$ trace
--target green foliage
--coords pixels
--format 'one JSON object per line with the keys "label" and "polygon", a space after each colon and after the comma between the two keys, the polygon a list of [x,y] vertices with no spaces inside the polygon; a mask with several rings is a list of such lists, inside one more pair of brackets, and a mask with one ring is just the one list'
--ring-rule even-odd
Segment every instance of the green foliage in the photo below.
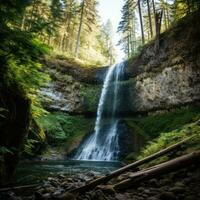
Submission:
{"label": "green foliage", "polygon": [[0,107],[0,119],[3,118],[5,118],[5,114],[4,116],[5,112],[6,112],[8,111],[4,108]]}
{"label": "green foliage", "polygon": [[[198,149],[199,151],[200,147],[200,130],[199,121],[196,121],[198,122],[188,124],[180,128],[169,132],[161,133],[161,135],[154,140],[148,143],[145,147],[141,153],[137,158],[137,159],[141,159],[153,154],[176,143],[181,141],[186,138],[193,135],[195,136],[191,141],[186,144],[182,145],[183,146],[183,150],[178,151],[177,150],[176,155],[180,155],[191,152]],[[164,156],[150,163],[152,164],[149,165],[157,164],[161,162],[165,161],[169,159],[167,156]]]}
{"label": "green foliage", "polygon": [[90,130],[93,125],[93,121],[92,120],[88,120],[82,116],[72,116],[62,113],[58,113],[54,112],[56,113],[50,113],[45,116],[41,117],[38,121],[38,122],[41,126],[45,132],[49,144],[56,145],[58,145],[63,143],[70,139],[70,140],[75,137],[86,134]]}
{"label": "green foliage", "polygon": [[[9,150],[8,148],[4,146],[0,146],[0,162],[3,162],[4,160],[4,155],[7,154],[13,154],[13,152],[10,148]],[[1,170],[1,169],[0,168],[0,170]]]}
{"label": "green foliage", "polygon": [[[0,61],[1,65],[0,72],[1,76],[0,83],[0,92],[4,92],[6,90],[15,94],[31,99],[32,103],[31,105],[32,117],[36,118],[45,113],[40,104],[40,101],[38,97],[38,91],[40,87],[45,85],[49,79],[49,78],[46,74],[42,72],[41,68],[40,59],[49,52],[49,48],[45,45],[40,42],[32,33],[28,32],[20,27],[21,23],[20,19],[21,19],[24,14],[26,7],[30,5],[32,1],[17,0],[0,1],[0,16],[2,16],[0,20],[0,36],[1,40],[0,47]],[[33,141],[29,138],[25,145],[27,153],[33,146]],[[42,132],[38,132],[37,140],[41,140],[42,136]],[[0,111],[1,119],[6,111],[1,109]]]}
{"label": "green foliage", "polygon": [[178,129],[184,125],[188,123],[194,122],[199,116],[200,111],[200,107],[190,106],[191,107],[180,109],[176,109],[176,110],[161,114],[151,115],[143,117],[132,119],[127,119],[127,123],[131,126],[136,126],[140,128],[147,137],[148,138],[152,139],[156,137],[162,132],[166,132]]}
{"label": "green foliage", "polygon": [[[146,140],[147,144],[146,145],[139,155],[137,155],[134,153],[129,154],[126,159],[128,161],[134,160],[141,159],[152,154],[169,146],[180,141],[189,136],[196,135],[193,141],[185,146],[186,151],[178,151],[177,154],[181,154],[185,152],[185,153],[200,148],[199,143],[200,145],[200,135],[199,137],[200,129],[199,123],[200,117],[200,107],[196,106],[191,106],[180,109],[178,109],[165,113],[159,114],[142,117],[134,119],[125,119],[130,128],[135,129],[133,130],[142,135]],[[150,165],[159,163],[165,161],[169,159],[167,156],[163,156],[163,157],[150,164]]]}
{"label": "green foliage", "polygon": [[11,153],[12,155],[12,151],[4,146],[0,146],[0,155],[6,154],[7,153]]}
{"label": "green foliage", "polygon": [[33,150],[35,146],[38,142],[37,140],[31,139],[27,139],[25,144],[24,147],[24,151],[27,155],[31,156],[35,155],[34,154]]}
{"label": "green foliage", "polygon": [[176,0],[174,4],[174,16],[176,20],[181,18],[187,15],[200,9],[200,4],[199,0]]}
{"label": "green foliage", "polygon": [[86,110],[90,112],[96,112],[96,109],[98,105],[98,102],[100,97],[101,89],[101,85],[85,85],[82,90],[82,94],[84,98],[84,105]]}

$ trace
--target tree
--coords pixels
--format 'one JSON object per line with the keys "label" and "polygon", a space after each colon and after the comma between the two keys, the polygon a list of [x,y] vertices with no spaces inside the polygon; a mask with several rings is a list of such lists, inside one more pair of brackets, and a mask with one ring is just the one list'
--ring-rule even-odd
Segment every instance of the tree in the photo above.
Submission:
{"label": "tree", "polygon": [[126,56],[129,57],[135,52],[137,47],[136,42],[136,12],[135,14],[136,10],[137,2],[129,0],[126,0],[124,5],[122,9],[122,19],[119,24],[118,28],[118,32],[121,32],[122,34],[122,38],[119,43],[123,45],[124,52],[128,55]]}
{"label": "tree", "polygon": [[96,8],[97,2],[96,0],[83,0],[81,4],[81,8],[79,26],[77,37],[75,52],[75,57],[78,57],[80,45],[80,41],[81,37],[82,28],[85,24],[85,26],[86,31],[92,31],[92,25],[96,24],[97,12]]}
{"label": "tree", "polygon": [[113,34],[113,29],[112,24],[110,20],[109,19],[105,25],[103,25],[103,32],[105,40],[107,52],[109,53],[107,53],[108,55],[109,63],[111,66],[114,62],[115,61],[114,56],[114,46],[112,38],[114,33]]}
{"label": "tree", "polygon": [[149,0],[147,0],[148,13],[149,25],[151,35],[151,39],[153,36],[153,31],[152,26],[151,13],[150,5]]}
{"label": "tree", "polygon": [[140,0],[138,0],[138,8],[139,14],[140,28],[141,30],[142,44],[146,43],[145,42],[144,32],[143,25],[143,21],[141,8],[141,4]]}

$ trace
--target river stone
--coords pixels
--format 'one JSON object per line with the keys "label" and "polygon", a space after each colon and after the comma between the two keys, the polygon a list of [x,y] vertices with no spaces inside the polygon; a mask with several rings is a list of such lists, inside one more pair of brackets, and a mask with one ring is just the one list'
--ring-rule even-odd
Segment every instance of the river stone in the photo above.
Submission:
{"label": "river stone", "polygon": [[56,189],[55,187],[48,187],[47,189],[46,187],[43,193],[53,193],[57,190]]}
{"label": "river stone", "polygon": [[106,196],[104,194],[101,190],[98,190],[94,192],[94,195],[92,200],[107,200]]}
{"label": "river stone", "polygon": [[167,178],[165,179],[161,179],[159,182],[161,186],[164,186],[170,184],[172,182]]}
{"label": "river stone", "polygon": [[119,193],[118,192],[115,196],[116,199],[119,200],[125,200],[126,199],[124,195]]}
{"label": "river stone", "polygon": [[149,197],[148,200],[158,200],[158,198],[156,197]]}
{"label": "river stone", "polygon": [[143,187],[139,187],[137,190],[141,192],[142,192],[146,189]]}
{"label": "river stone", "polygon": [[154,178],[155,179],[151,179],[148,183],[151,187],[157,187],[158,185],[158,180]]}
{"label": "river stone", "polygon": [[180,187],[185,187],[185,184],[182,182],[177,182],[176,181],[175,186]]}
{"label": "river stone", "polygon": [[61,195],[56,198],[58,200],[74,200],[77,198],[71,193],[67,192]]}
{"label": "river stone", "polygon": [[170,191],[176,194],[179,194],[185,191],[186,190],[182,187],[176,186],[172,188],[171,187]]}
{"label": "river stone", "polygon": [[164,192],[162,193],[161,193],[159,198],[161,199],[159,200],[176,200],[176,195],[175,197],[174,193],[170,192]]}
{"label": "river stone", "polygon": [[199,200],[199,197],[193,196],[195,195],[191,195],[186,197],[185,196],[185,200]]}

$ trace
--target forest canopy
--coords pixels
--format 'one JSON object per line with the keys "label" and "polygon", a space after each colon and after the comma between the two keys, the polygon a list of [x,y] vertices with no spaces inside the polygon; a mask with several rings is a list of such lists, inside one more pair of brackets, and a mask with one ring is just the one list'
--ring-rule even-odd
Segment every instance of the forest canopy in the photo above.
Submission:
{"label": "forest canopy", "polygon": [[160,33],[168,29],[175,23],[180,19],[189,14],[198,10],[200,6],[200,2],[197,0],[191,0],[193,1],[187,0],[124,0],[124,5],[122,9],[122,17],[118,27],[118,32],[121,33],[121,39],[119,42],[123,47],[123,49],[128,58],[138,53],[141,48],[140,47],[146,43],[156,38]]}

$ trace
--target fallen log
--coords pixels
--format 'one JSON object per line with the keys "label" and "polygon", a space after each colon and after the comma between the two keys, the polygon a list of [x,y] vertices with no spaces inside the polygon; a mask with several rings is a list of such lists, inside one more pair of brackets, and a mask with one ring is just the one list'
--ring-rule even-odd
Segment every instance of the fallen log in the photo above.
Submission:
{"label": "fallen log", "polygon": [[146,171],[141,171],[137,172],[134,174],[129,178],[117,184],[115,184],[113,188],[118,191],[124,190],[134,186],[140,182],[146,180],[148,180],[155,177],[177,170],[187,167],[198,162],[200,162],[200,151],[197,151],[174,159],[163,163],[154,168],[145,170]]}
{"label": "fallen log", "polygon": [[87,191],[95,188],[96,186],[107,182],[113,178],[118,176],[123,173],[130,170],[136,169],[137,167],[154,160],[174,150],[175,150],[185,143],[192,139],[195,136],[191,136],[191,137],[185,139],[171,146],[147,157],[141,160],[139,160],[131,164],[125,166],[119,169],[114,171],[107,175],[100,178],[98,178],[85,185],[81,187],[70,190],[69,192],[74,193],[83,193]]}

